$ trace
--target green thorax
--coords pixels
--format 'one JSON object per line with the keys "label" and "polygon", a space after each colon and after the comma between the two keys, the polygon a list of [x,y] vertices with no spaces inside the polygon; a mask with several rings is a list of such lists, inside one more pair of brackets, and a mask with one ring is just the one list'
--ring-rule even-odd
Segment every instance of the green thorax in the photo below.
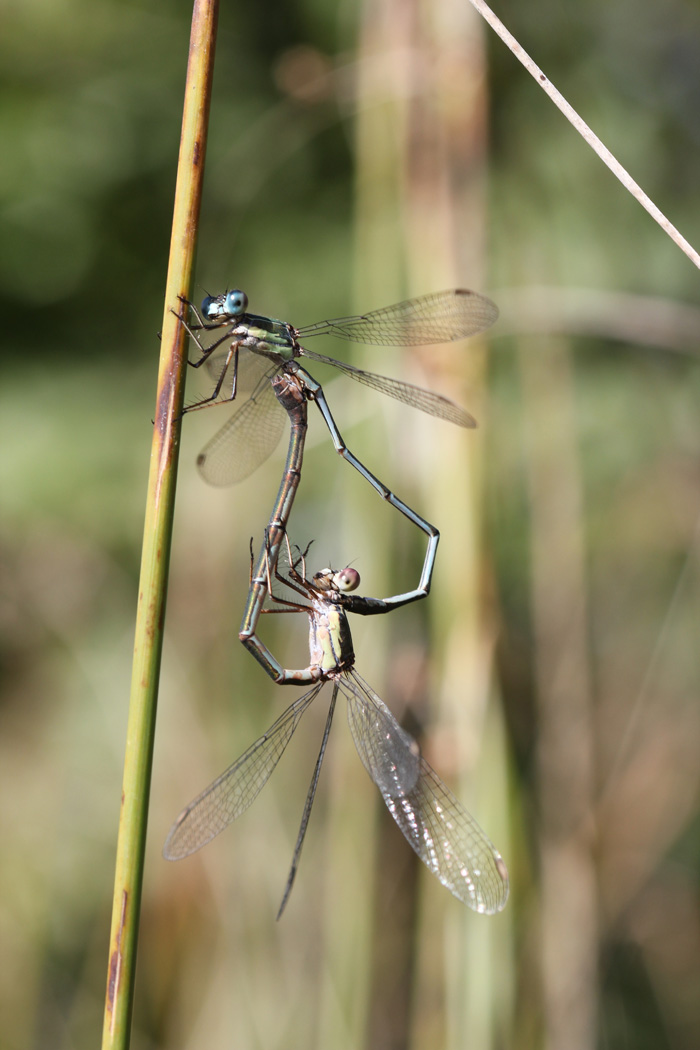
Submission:
{"label": "green thorax", "polygon": [[328,675],[348,669],[354,665],[354,654],[351,634],[345,611],[337,605],[316,599],[313,603],[313,610],[310,614],[310,628],[309,645],[311,665],[320,667],[323,672]]}
{"label": "green thorax", "polygon": [[231,335],[241,340],[239,344],[259,353],[286,361],[292,361],[298,354],[299,349],[292,326],[277,319],[247,313],[234,320]]}

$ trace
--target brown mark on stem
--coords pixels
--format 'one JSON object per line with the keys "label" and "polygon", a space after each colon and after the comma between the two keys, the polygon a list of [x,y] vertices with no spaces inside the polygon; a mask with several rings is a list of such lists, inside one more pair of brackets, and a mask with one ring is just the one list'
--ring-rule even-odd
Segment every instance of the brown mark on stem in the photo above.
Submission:
{"label": "brown mark on stem", "polygon": [[122,894],[122,904],[119,923],[116,931],[115,946],[110,956],[108,988],[107,995],[107,1008],[111,1016],[110,1031],[113,1032],[115,1020],[114,1004],[118,993],[122,969],[123,954],[121,942],[126,920],[128,905],[128,891],[124,890]]}

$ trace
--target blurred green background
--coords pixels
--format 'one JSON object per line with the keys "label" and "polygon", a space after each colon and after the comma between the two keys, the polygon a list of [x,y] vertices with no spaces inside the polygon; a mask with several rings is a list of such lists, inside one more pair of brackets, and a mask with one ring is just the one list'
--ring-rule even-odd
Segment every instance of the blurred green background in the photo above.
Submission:
{"label": "blurred green background", "polygon": [[[464,1],[377,0],[365,5],[315,1],[221,9],[195,300],[228,286],[246,289],[252,309],[302,325],[456,283],[491,294],[503,313],[488,342],[431,351],[357,350],[354,361],[443,391],[476,413],[481,429],[465,436],[318,371],[345,438],[378,475],[442,530],[435,584],[429,601],[354,631],[359,670],[420,736],[426,754],[498,845],[512,873],[506,912],[490,920],[467,912],[409,857],[337,719],[294,895],[281,925],[273,923],[325,714],[318,702],[253,810],[195,859],[168,866],[159,848],[177,811],[276,718],[292,692],[276,690],[235,640],[247,586],[249,537],[262,535],[282,467],[281,453],[235,491],[209,491],[196,475],[194,457],[227,413],[221,408],[185,419],[163,669],[133,1037],[135,1047],[338,1048],[696,1048],[700,1040],[698,520],[700,444],[697,272],[598,161]],[[29,3],[3,6],[0,189],[0,292],[4,308],[0,389],[0,954],[2,1047],[95,1047],[100,1033],[142,520],[190,12],[188,4]],[[700,244],[697,191],[700,168],[700,4],[656,0],[500,2],[496,13],[694,246]],[[309,448],[291,538],[314,542],[314,565],[355,563],[367,594],[387,594],[419,576],[421,541],[336,458],[312,409]],[[266,624],[267,638],[289,666],[306,662],[305,624]],[[317,349],[343,358],[350,348],[328,342]]]}

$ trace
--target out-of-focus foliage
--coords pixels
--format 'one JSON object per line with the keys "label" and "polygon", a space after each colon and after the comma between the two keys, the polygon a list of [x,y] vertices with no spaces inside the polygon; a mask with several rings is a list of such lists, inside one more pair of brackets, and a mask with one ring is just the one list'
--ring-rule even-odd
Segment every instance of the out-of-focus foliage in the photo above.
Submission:
{"label": "out-of-focus foliage", "polygon": [[[0,48],[5,84],[0,106],[0,292],[3,316],[0,400],[0,807],[3,832],[0,868],[0,1009],[5,1046],[94,1046],[100,1028],[142,512],[190,12],[184,2],[153,5],[32,1],[3,8]],[[522,346],[507,290],[544,285],[554,314],[568,287],[697,303],[698,273],[595,158],[499,42],[490,38],[489,286],[509,320],[491,344],[488,411],[480,420],[485,443],[487,572],[499,612],[498,665],[513,757],[512,946],[519,997],[504,1025],[512,1048],[539,1045],[543,1011],[538,979],[541,809],[537,756],[544,724],[538,693],[556,683],[565,705],[569,681],[551,654],[569,611],[554,604],[567,557],[548,579],[543,534],[561,554],[557,497],[571,480],[572,503],[560,519],[580,544],[586,681],[593,752],[591,833],[597,892],[598,1046],[691,1049],[699,1040],[698,776],[699,710],[697,522],[700,511],[700,369],[692,339],[685,355],[610,334],[596,339],[560,330],[554,347],[537,334]],[[324,712],[314,713],[270,786],[231,839],[208,846],[198,867],[165,868],[159,845],[175,812],[277,716],[281,698],[234,642],[247,581],[247,538],[260,535],[280,472],[279,456],[233,495],[206,490],[194,472],[194,455],[222,418],[207,411],[185,420],[135,1021],[135,1046],[321,1046],[324,1026],[308,1003],[335,983],[318,954],[323,916],[344,906],[346,886],[327,901],[322,871],[330,849],[321,794],[293,903],[282,925],[270,929]],[[300,324],[382,302],[352,303],[354,238],[353,87],[357,5],[301,1],[290,5],[222,5],[195,298],[234,284],[247,290],[252,309]],[[700,11],[697,4],[651,0],[502,3],[497,14],[691,242],[700,245],[697,192],[700,163]],[[295,539],[316,538],[319,563],[369,558],[375,521],[359,536],[337,521],[341,501],[361,492],[361,483],[313,438],[295,517]],[[354,439],[364,425],[380,477],[386,428],[357,414],[356,394],[342,386],[332,399],[342,431]],[[323,776],[359,801],[346,826],[369,820],[374,796],[361,771],[340,785],[342,769]],[[303,625],[268,628],[288,663],[298,666],[305,647]],[[338,992],[337,1013],[364,1009],[365,972]],[[393,628],[396,647],[421,630],[420,612]],[[376,371],[402,372],[397,353],[378,351]],[[356,628],[356,649],[371,660],[372,630]],[[402,534],[396,545],[414,573],[413,549]],[[449,543],[450,520],[437,522]]]}

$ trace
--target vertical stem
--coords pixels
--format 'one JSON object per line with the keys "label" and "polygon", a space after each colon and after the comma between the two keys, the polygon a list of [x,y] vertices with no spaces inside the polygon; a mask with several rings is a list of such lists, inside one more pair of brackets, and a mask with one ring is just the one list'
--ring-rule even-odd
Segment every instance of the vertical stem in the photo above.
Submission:
{"label": "vertical stem", "polygon": [[[438,722],[450,727],[454,743],[437,762],[447,776],[451,757],[457,793],[506,855],[503,727],[493,677],[493,637],[492,612],[485,583],[484,494],[484,427],[472,432],[438,425],[421,416],[412,425],[414,476],[420,480],[422,496],[443,535],[433,594],[426,608],[432,648],[426,658],[430,691],[426,688],[422,716],[427,721],[430,704]],[[464,286],[486,290],[486,168],[488,101],[484,33],[480,20],[458,0],[416,1],[412,45],[421,57],[414,60],[412,90],[406,92],[407,104],[402,189],[410,289]],[[486,1050],[504,1042],[513,990],[508,975],[510,913],[482,923],[466,910],[453,915],[445,902],[427,900],[421,910],[418,938],[427,947],[417,953],[413,995],[417,1004],[414,1039],[415,1050],[439,1043],[448,1050],[474,1045]],[[485,424],[486,361],[483,345],[472,339],[467,345],[419,348],[415,355],[431,378],[427,384],[469,408]],[[422,1005],[428,1002],[440,1003],[439,1020]],[[432,930],[441,930],[441,940],[429,938]]]}
{"label": "vertical stem", "polygon": [[594,747],[591,679],[587,630],[587,592],[582,481],[574,428],[573,380],[567,345],[550,339],[546,354],[541,339],[521,341],[520,359],[528,433],[528,465],[532,526],[532,596],[535,637],[538,720],[537,766],[540,815],[542,973],[546,1049],[566,1046],[568,1050],[592,1050],[597,1040],[597,997],[598,905],[593,836]]}
{"label": "vertical stem", "polygon": [[[363,9],[357,131],[357,241],[364,290],[357,304],[457,285],[483,289],[487,103],[483,36],[478,19],[457,0],[368,0]],[[386,444],[392,465],[382,464],[381,477],[439,526],[443,534],[431,598],[417,612],[430,626],[397,648],[387,696],[409,704],[419,724],[427,719],[428,704],[441,696],[443,711],[454,730],[453,766],[475,776],[476,756],[485,753],[480,798],[503,799],[503,735],[499,717],[489,707],[492,666],[492,633],[483,586],[482,463],[483,438],[417,414],[399,418]],[[368,986],[366,1045],[489,1047],[503,1042],[512,991],[501,959],[509,958],[508,915],[482,924],[467,912],[456,916],[449,903],[431,895],[419,904],[421,880],[401,881],[416,894],[398,909],[377,907],[371,929],[374,972]],[[483,417],[484,355],[473,341],[467,346],[416,348],[402,354],[402,377],[445,393]],[[381,566],[390,568],[402,541],[397,530],[393,542],[367,506],[345,512],[345,520],[362,512],[373,524],[373,554]],[[401,970],[385,967],[385,944],[403,946]],[[500,846],[504,835],[481,808],[477,815]],[[382,844],[381,866],[376,866],[378,886],[388,868],[389,842]],[[360,923],[350,932],[357,946],[358,973],[361,949],[367,957],[367,938],[360,944]],[[374,654],[392,647],[373,629]],[[449,776],[447,763],[438,758],[438,767]],[[372,682],[381,681],[382,673],[372,671]],[[407,933],[405,923],[413,919],[416,927]],[[428,629],[434,644],[428,654]]]}
{"label": "vertical stem", "polygon": [[116,865],[102,1048],[125,1048],[129,1046],[155,722],[175,494],[179,438],[186,360],[184,352],[185,334],[171,310],[179,308],[178,295],[187,295],[193,270],[197,224],[200,207],[218,6],[217,0],[196,0],[193,15],[165,303],[150,471],[148,485],[131,688]]}

